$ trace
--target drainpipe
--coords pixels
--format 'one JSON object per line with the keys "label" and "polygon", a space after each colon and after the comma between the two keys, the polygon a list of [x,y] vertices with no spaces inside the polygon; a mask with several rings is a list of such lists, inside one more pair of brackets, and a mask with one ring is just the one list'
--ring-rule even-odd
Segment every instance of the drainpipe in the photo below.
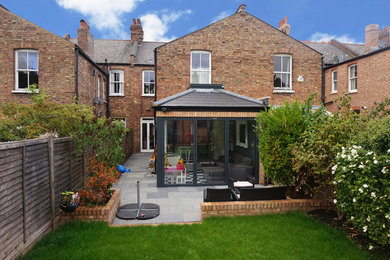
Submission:
{"label": "drainpipe", "polygon": [[79,95],[78,90],[79,92],[78,85],[78,73],[79,57],[79,50],[76,45],[75,48],[75,96],[76,104],[78,104],[79,99]]}
{"label": "drainpipe", "polygon": [[321,72],[322,70],[321,77],[321,101],[324,106],[325,104],[325,79],[324,62],[324,58],[322,55],[321,62]]}
{"label": "drainpipe", "polygon": [[[154,100],[157,101],[157,51],[155,47],[154,52],[154,63],[155,81],[155,95]],[[154,139],[154,143],[156,147],[157,137],[157,126],[156,113],[156,109],[153,108],[154,118],[154,132],[155,130]],[[155,164],[155,168],[156,170],[156,166]],[[156,164],[156,159],[155,162]]]}
{"label": "drainpipe", "polygon": [[109,79],[110,75],[109,77],[109,62],[108,64],[107,59],[105,59],[106,73],[107,71],[106,82],[106,99],[107,97],[106,106],[106,117],[108,118],[110,117],[109,102],[109,85],[110,87]]}

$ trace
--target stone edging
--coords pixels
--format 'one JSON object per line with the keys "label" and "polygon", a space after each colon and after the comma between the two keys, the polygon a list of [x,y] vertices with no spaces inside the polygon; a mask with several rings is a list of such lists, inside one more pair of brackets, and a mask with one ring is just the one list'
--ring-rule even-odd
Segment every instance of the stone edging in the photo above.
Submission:
{"label": "stone edging", "polygon": [[301,211],[308,212],[313,210],[322,209],[332,209],[333,207],[332,203],[329,201],[317,199],[288,199],[284,200],[258,201],[240,201],[218,202],[201,202],[200,206],[201,210],[201,217],[202,219],[214,216],[234,216],[257,215],[272,213],[281,213],[291,211]]}
{"label": "stone edging", "polygon": [[107,224],[112,224],[115,218],[118,209],[120,205],[120,189],[116,189],[108,203],[104,206],[96,206],[92,207],[84,206],[80,206],[73,212],[66,212],[60,211],[60,224],[67,222],[80,220],[89,221],[103,221],[109,223]]}

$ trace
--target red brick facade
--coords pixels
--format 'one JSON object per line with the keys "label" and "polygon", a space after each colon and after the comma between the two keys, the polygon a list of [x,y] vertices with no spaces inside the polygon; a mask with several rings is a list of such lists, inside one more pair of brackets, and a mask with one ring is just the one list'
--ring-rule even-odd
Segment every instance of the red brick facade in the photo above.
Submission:
{"label": "red brick facade", "polygon": [[[11,101],[16,101],[22,103],[26,103],[30,102],[31,94],[25,93],[16,93],[15,88],[16,83],[15,70],[15,51],[22,49],[34,50],[38,52],[38,71],[39,75],[38,84],[40,89],[46,89],[47,93],[51,95],[53,101],[60,103],[71,103],[75,101],[76,93],[76,76],[75,71],[76,67],[75,48],[74,44],[23,19],[0,7],[0,46],[1,44],[0,53],[0,84],[2,93],[0,96],[0,103]],[[97,91],[97,77],[107,80],[105,75],[83,56],[79,55],[78,77],[79,103],[91,106],[95,106],[94,101]],[[96,106],[96,112],[101,111],[105,114],[105,103]]]}
{"label": "red brick facade", "polygon": [[[254,98],[270,97],[270,105],[277,105],[282,103],[286,100],[293,100],[297,99],[301,101],[307,99],[310,94],[317,93],[316,104],[320,104],[321,82],[321,54],[313,50],[248,13],[242,12],[233,15],[183,37],[170,42],[157,48],[157,67],[156,71],[157,93],[157,100],[164,98],[187,89],[190,84],[190,52],[196,50],[202,50],[211,52],[211,83],[224,84],[225,89],[243,95]],[[292,58],[292,89],[295,93],[274,93],[273,81],[274,73],[273,63],[275,54],[290,54]],[[303,76],[303,83],[297,80],[299,76]]]}
{"label": "red brick facade", "polygon": [[[351,106],[356,110],[369,110],[378,102],[383,101],[386,97],[390,97],[390,75],[387,70],[390,66],[390,49],[386,50],[377,52],[378,53],[365,56],[325,69],[325,99],[326,107],[329,111],[334,112],[338,110],[337,105],[334,101],[346,93],[349,93],[349,76],[348,70],[349,66],[356,64],[357,66],[357,92],[353,93],[350,93],[351,101]],[[337,70],[337,93],[332,93],[332,72]]]}

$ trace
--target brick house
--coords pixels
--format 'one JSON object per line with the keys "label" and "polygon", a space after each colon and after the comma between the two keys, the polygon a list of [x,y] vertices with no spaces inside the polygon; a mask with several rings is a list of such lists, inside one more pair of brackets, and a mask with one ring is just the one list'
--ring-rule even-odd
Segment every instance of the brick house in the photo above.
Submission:
{"label": "brick house", "polygon": [[[321,93],[322,54],[289,36],[289,27],[284,18],[277,29],[246,12],[246,5],[241,5],[236,13],[201,29],[162,45],[156,48],[156,101],[154,107],[156,111],[157,137],[157,186],[182,185],[200,185],[228,183],[228,177],[235,175],[243,175],[261,182],[257,149],[257,139],[254,130],[254,118],[258,112],[269,106],[282,104],[286,100],[304,100],[314,93]],[[186,170],[179,170],[174,167],[181,157],[184,161]],[[317,95],[316,104],[320,104],[320,95]],[[173,166],[166,168],[167,163]]]}
{"label": "brick house", "polygon": [[323,89],[324,101],[327,110],[334,112],[338,110],[338,105],[335,101],[345,94],[349,94],[351,98],[351,108],[356,111],[369,110],[379,102],[390,96],[390,74],[387,72],[390,65],[390,27],[387,26],[381,30],[377,24],[372,24],[365,27],[365,44],[357,44],[343,43],[333,40],[328,43],[322,43],[306,42],[304,43],[320,52],[324,55],[324,85]]}
{"label": "brick house", "polygon": [[107,112],[107,103],[103,95],[106,90],[106,84],[108,81],[108,74],[91,59],[84,51],[74,44],[65,39],[45,30],[10,12],[2,6],[0,6],[0,46],[0,58],[2,66],[0,66],[0,84],[2,92],[0,96],[0,103],[11,101],[26,103],[30,102],[31,92],[27,89],[30,84],[37,83],[40,89],[46,89],[47,93],[51,95],[53,100],[60,103],[71,103],[76,100],[78,103],[95,107],[95,113],[99,116],[106,116]]}

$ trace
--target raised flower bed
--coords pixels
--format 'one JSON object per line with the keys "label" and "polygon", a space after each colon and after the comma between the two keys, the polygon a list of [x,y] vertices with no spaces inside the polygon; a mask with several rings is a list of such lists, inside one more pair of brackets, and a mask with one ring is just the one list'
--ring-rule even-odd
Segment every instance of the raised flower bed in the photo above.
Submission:
{"label": "raised flower bed", "polygon": [[115,189],[115,191],[108,202],[105,206],[80,206],[73,212],[65,212],[61,210],[60,214],[61,214],[60,222],[63,223],[71,221],[76,221],[80,220],[87,221],[102,221],[106,222],[111,225],[114,220],[117,212],[120,205],[120,189]]}

